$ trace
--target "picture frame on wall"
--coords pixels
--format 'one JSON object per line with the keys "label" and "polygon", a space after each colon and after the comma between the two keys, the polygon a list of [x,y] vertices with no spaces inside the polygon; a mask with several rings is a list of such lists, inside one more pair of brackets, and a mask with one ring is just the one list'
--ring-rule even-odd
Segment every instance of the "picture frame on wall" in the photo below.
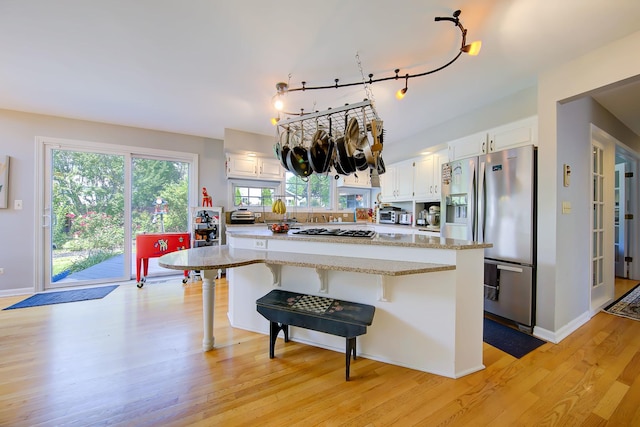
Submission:
{"label": "picture frame on wall", "polygon": [[8,208],[8,197],[9,185],[8,181],[9,177],[9,155],[0,155],[0,208]]}

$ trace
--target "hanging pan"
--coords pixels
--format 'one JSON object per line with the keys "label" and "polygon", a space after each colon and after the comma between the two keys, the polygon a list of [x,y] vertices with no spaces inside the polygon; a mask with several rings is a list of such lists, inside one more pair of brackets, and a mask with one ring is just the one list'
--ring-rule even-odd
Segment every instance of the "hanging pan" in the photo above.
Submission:
{"label": "hanging pan", "polygon": [[298,144],[291,148],[287,156],[287,164],[291,172],[303,178],[308,177],[313,172],[310,165],[308,157],[308,150],[302,145],[304,140],[304,131],[302,121],[301,124],[300,135]]}

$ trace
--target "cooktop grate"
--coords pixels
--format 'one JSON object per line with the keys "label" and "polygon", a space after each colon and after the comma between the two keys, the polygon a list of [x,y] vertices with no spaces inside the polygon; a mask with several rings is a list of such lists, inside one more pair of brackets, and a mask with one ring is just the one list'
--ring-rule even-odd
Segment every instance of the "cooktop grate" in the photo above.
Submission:
{"label": "cooktop grate", "polygon": [[315,228],[310,229],[302,230],[292,233],[297,234],[312,236],[325,236],[348,237],[355,237],[370,238],[375,235],[375,231],[371,230],[359,230],[337,229]]}

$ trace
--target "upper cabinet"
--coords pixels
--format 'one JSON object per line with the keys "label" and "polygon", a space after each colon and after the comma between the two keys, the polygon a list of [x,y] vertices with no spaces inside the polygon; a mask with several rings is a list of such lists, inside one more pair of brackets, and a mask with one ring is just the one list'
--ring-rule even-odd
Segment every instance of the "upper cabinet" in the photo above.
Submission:
{"label": "upper cabinet", "polygon": [[450,142],[448,154],[450,160],[456,160],[480,155],[511,148],[527,145],[533,145],[537,144],[538,122],[536,116],[514,122]]}
{"label": "upper cabinet", "polygon": [[409,201],[413,199],[413,183],[414,159],[387,166],[384,174],[380,175],[381,196],[381,200],[385,202],[400,201]]}
{"label": "upper cabinet", "polygon": [[477,156],[486,153],[487,147],[488,137],[486,132],[482,132],[468,136],[449,142],[448,147],[448,159],[452,161],[453,160]]}
{"label": "upper cabinet", "polygon": [[284,177],[284,170],[278,160],[274,158],[265,158],[240,154],[236,154],[228,153],[226,160],[226,174],[228,178],[243,178],[281,181]]}
{"label": "upper cabinet", "polygon": [[527,145],[533,145],[537,144],[538,138],[538,122],[537,117],[532,117],[515,122],[490,130],[488,134],[490,151],[500,151],[508,148],[512,148]]}
{"label": "upper cabinet", "polygon": [[344,176],[340,176],[337,182],[337,187],[348,187],[367,188],[371,188],[371,181],[369,169],[365,171],[359,171],[355,173],[348,175]]}
{"label": "upper cabinet", "polygon": [[285,171],[281,164],[279,160],[274,158],[258,158],[258,178],[266,180],[280,180],[284,179]]}
{"label": "upper cabinet", "polygon": [[441,193],[440,189],[441,185],[441,165],[448,162],[448,150],[446,149],[433,154],[418,158],[414,162],[413,185],[414,199],[421,201],[439,201]]}

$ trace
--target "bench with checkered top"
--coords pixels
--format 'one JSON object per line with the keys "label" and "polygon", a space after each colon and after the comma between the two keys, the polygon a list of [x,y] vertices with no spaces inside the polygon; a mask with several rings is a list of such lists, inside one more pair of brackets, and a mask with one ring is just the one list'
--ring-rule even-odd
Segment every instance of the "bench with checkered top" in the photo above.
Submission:
{"label": "bench with checkered top", "polygon": [[324,297],[303,294],[280,290],[273,290],[256,301],[258,312],[270,322],[270,343],[269,354],[270,358],[274,358],[275,343],[280,330],[284,332],[285,343],[289,341],[289,326],[295,326],[344,337],[346,338],[346,380],[349,381],[350,364],[351,356],[356,360],[356,337],[365,334],[367,329],[372,323],[375,311],[374,306]]}

